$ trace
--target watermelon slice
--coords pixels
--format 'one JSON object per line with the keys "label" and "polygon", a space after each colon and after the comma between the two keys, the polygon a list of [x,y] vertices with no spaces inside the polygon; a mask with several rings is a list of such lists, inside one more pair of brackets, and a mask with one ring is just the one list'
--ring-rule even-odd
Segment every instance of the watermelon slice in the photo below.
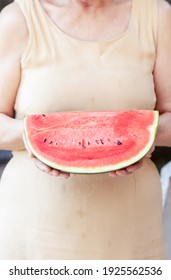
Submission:
{"label": "watermelon slice", "polygon": [[154,141],[158,123],[159,111],[141,110],[131,110],[127,111],[115,111],[93,112],[59,112],[48,114],[29,115],[24,118],[24,135],[26,143],[34,155],[44,163],[56,169],[67,172],[74,173],[90,174],[107,172],[124,168],[136,162],[146,155]]}

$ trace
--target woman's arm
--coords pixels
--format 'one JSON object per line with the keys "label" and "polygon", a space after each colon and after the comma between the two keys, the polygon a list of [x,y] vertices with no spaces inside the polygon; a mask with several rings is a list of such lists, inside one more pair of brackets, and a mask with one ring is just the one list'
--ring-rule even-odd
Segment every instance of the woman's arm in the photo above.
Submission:
{"label": "woman's arm", "polygon": [[22,130],[23,122],[20,120],[14,120],[14,105],[17,91],[19,86],[20,80],[20,62],[22,54],[27,44],[28,33],[25,21],[21,11],[16,3],[14,3],[9,5],[1,12],[0,17],[0,83],[0,149],[6,150],[10,150],[23,149],[24,145],[22,138]]}
{"label": "woman's arm", "polygon": [[[159,6],[159,18],[158,33],[157,48],[156,61],[154,71],[154,78],[156,97],[157,97],[156,110],[159,110],[160,114],[159,121],[159,125],[155,141],[156,146],[166,146],[171,147],[171,6],[164,0],[158,0]],[[110,176],[123,175],[128,175],[135,171],[141,167],[143,163],[143,158],[142,160],[124,169],[108,173]],[[150,154],[154,149],[154,145],[151,150],[146,156],[150,158]]]}
{"label": "woman's arm", "polygon": [[[2,12],[0,16],[0,74],[1,72],[0,79],[0,149],[7,150],[14,150],[25,149],[25,145],[23,141],[23,120],[18,120],[14,119],[14,106],[17,92],[20,84],[21,72],[20,62],[23,53],[26,48],[28,40],[28,31],[26,23],[22,13],[20,9],[16,3],[13,3],[5,8]],[[51,175],[58,176],[62,176],[68,178],[70,174],[68,173],[58,171],[51,168],[35,158],[35,163],[38,168],[47,173]],[[32,158],[33,156],[31,153],[30,155]]]}
{"label": "woman's arm", "polygon": [[156,109],[160,111],[159,125],[157,134],[156,139],[156,146],[166,146],[171,147],[171,6],[166,2],[162,0],[159,0],[159,23],[158,32],[157,53],[156,62],[154,71],[154,75],[155,89],[157,98]]}

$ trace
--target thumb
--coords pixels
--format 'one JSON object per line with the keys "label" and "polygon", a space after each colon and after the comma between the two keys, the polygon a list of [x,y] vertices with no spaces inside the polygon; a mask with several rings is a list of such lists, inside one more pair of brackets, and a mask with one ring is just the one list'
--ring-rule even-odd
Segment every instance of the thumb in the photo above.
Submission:
{"label": "thumb", "polygon": [[146,155],[145,157],[151,158],[149,157],[151,157],[153,152],[154,152],[155,148],[155,144],[154,142],[152,146]]}

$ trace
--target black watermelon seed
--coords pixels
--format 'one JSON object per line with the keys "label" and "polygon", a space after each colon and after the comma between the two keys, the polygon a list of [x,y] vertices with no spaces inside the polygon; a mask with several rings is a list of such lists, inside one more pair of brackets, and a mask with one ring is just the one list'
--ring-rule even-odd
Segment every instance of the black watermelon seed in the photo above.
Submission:
{"label": "black watermelon seed", "polygon": [[104,144],[104,142],[101,138],[100,141],[103,146]]}
{"label": "black watermelon seed", "polygon": [[47,141],[46,137],[43,141],[44,143],[47,142]]}
{"label": "black watermelon seed", "polygon": [[117,145],[122,145],[122,142],[118,141],[117,140]]}

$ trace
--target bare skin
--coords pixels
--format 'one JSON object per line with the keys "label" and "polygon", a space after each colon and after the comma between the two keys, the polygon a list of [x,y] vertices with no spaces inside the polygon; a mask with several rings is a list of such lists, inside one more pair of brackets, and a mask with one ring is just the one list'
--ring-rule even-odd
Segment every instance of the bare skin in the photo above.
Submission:
{"label": "bare skin", "polygon": [[[0,79],[0,100],[4,100],[0,104],[0,149],[7,150],[17,150],[26,148],[23,139],[23,120],[15,120],[14,106],[21,75],[20,60],[27,45],[29,36],[26,23],[22,14],[17,4],[13,3],[3,10],[0,17],[0,68],[1,72]],[[93,41],[104,41],[116,38],[122,34],[128,28],[131,11],[131,0],[79,0],[41,0],[42,7],[56,25],[69,35],[82,40]],[[160,121],[155,143],[158,146],[166,146],[171,147],[171,84],[170,75],[171,77],[171,34],[170,30],[171,22],[171,8],[169,4],[163,0],[159,0],[159,25],[156,62],[154,70],[154,74],[155,88],[157,99],[156,109],[160,111]],[[122,176],[128,175],[140,168],[143,163],[143,159],[135,164],[121,170],[111,172],[108,174],[112,177],[118,175]],[[37,167],[51,175],[69,177],[70,173],[65,173],[55,170],[35,159],[35,163]],[[151,156],[149,152],[147,156]],[[31,158],[34,155],[30,154]]]}
{"label": "bare skin", "polygon": [[63,0],[51,1],[41,0],[42,5],[44,9],[49,16],[56,25],[63,31],[69,35],[76,38],[87,41],[103,41],[110,40],[119,36],[126,30],[129,24],[130,16],[131,16],[132,2],[131,0],[124,1],[118,0],[96,0],[92,1],[86,0]]}

